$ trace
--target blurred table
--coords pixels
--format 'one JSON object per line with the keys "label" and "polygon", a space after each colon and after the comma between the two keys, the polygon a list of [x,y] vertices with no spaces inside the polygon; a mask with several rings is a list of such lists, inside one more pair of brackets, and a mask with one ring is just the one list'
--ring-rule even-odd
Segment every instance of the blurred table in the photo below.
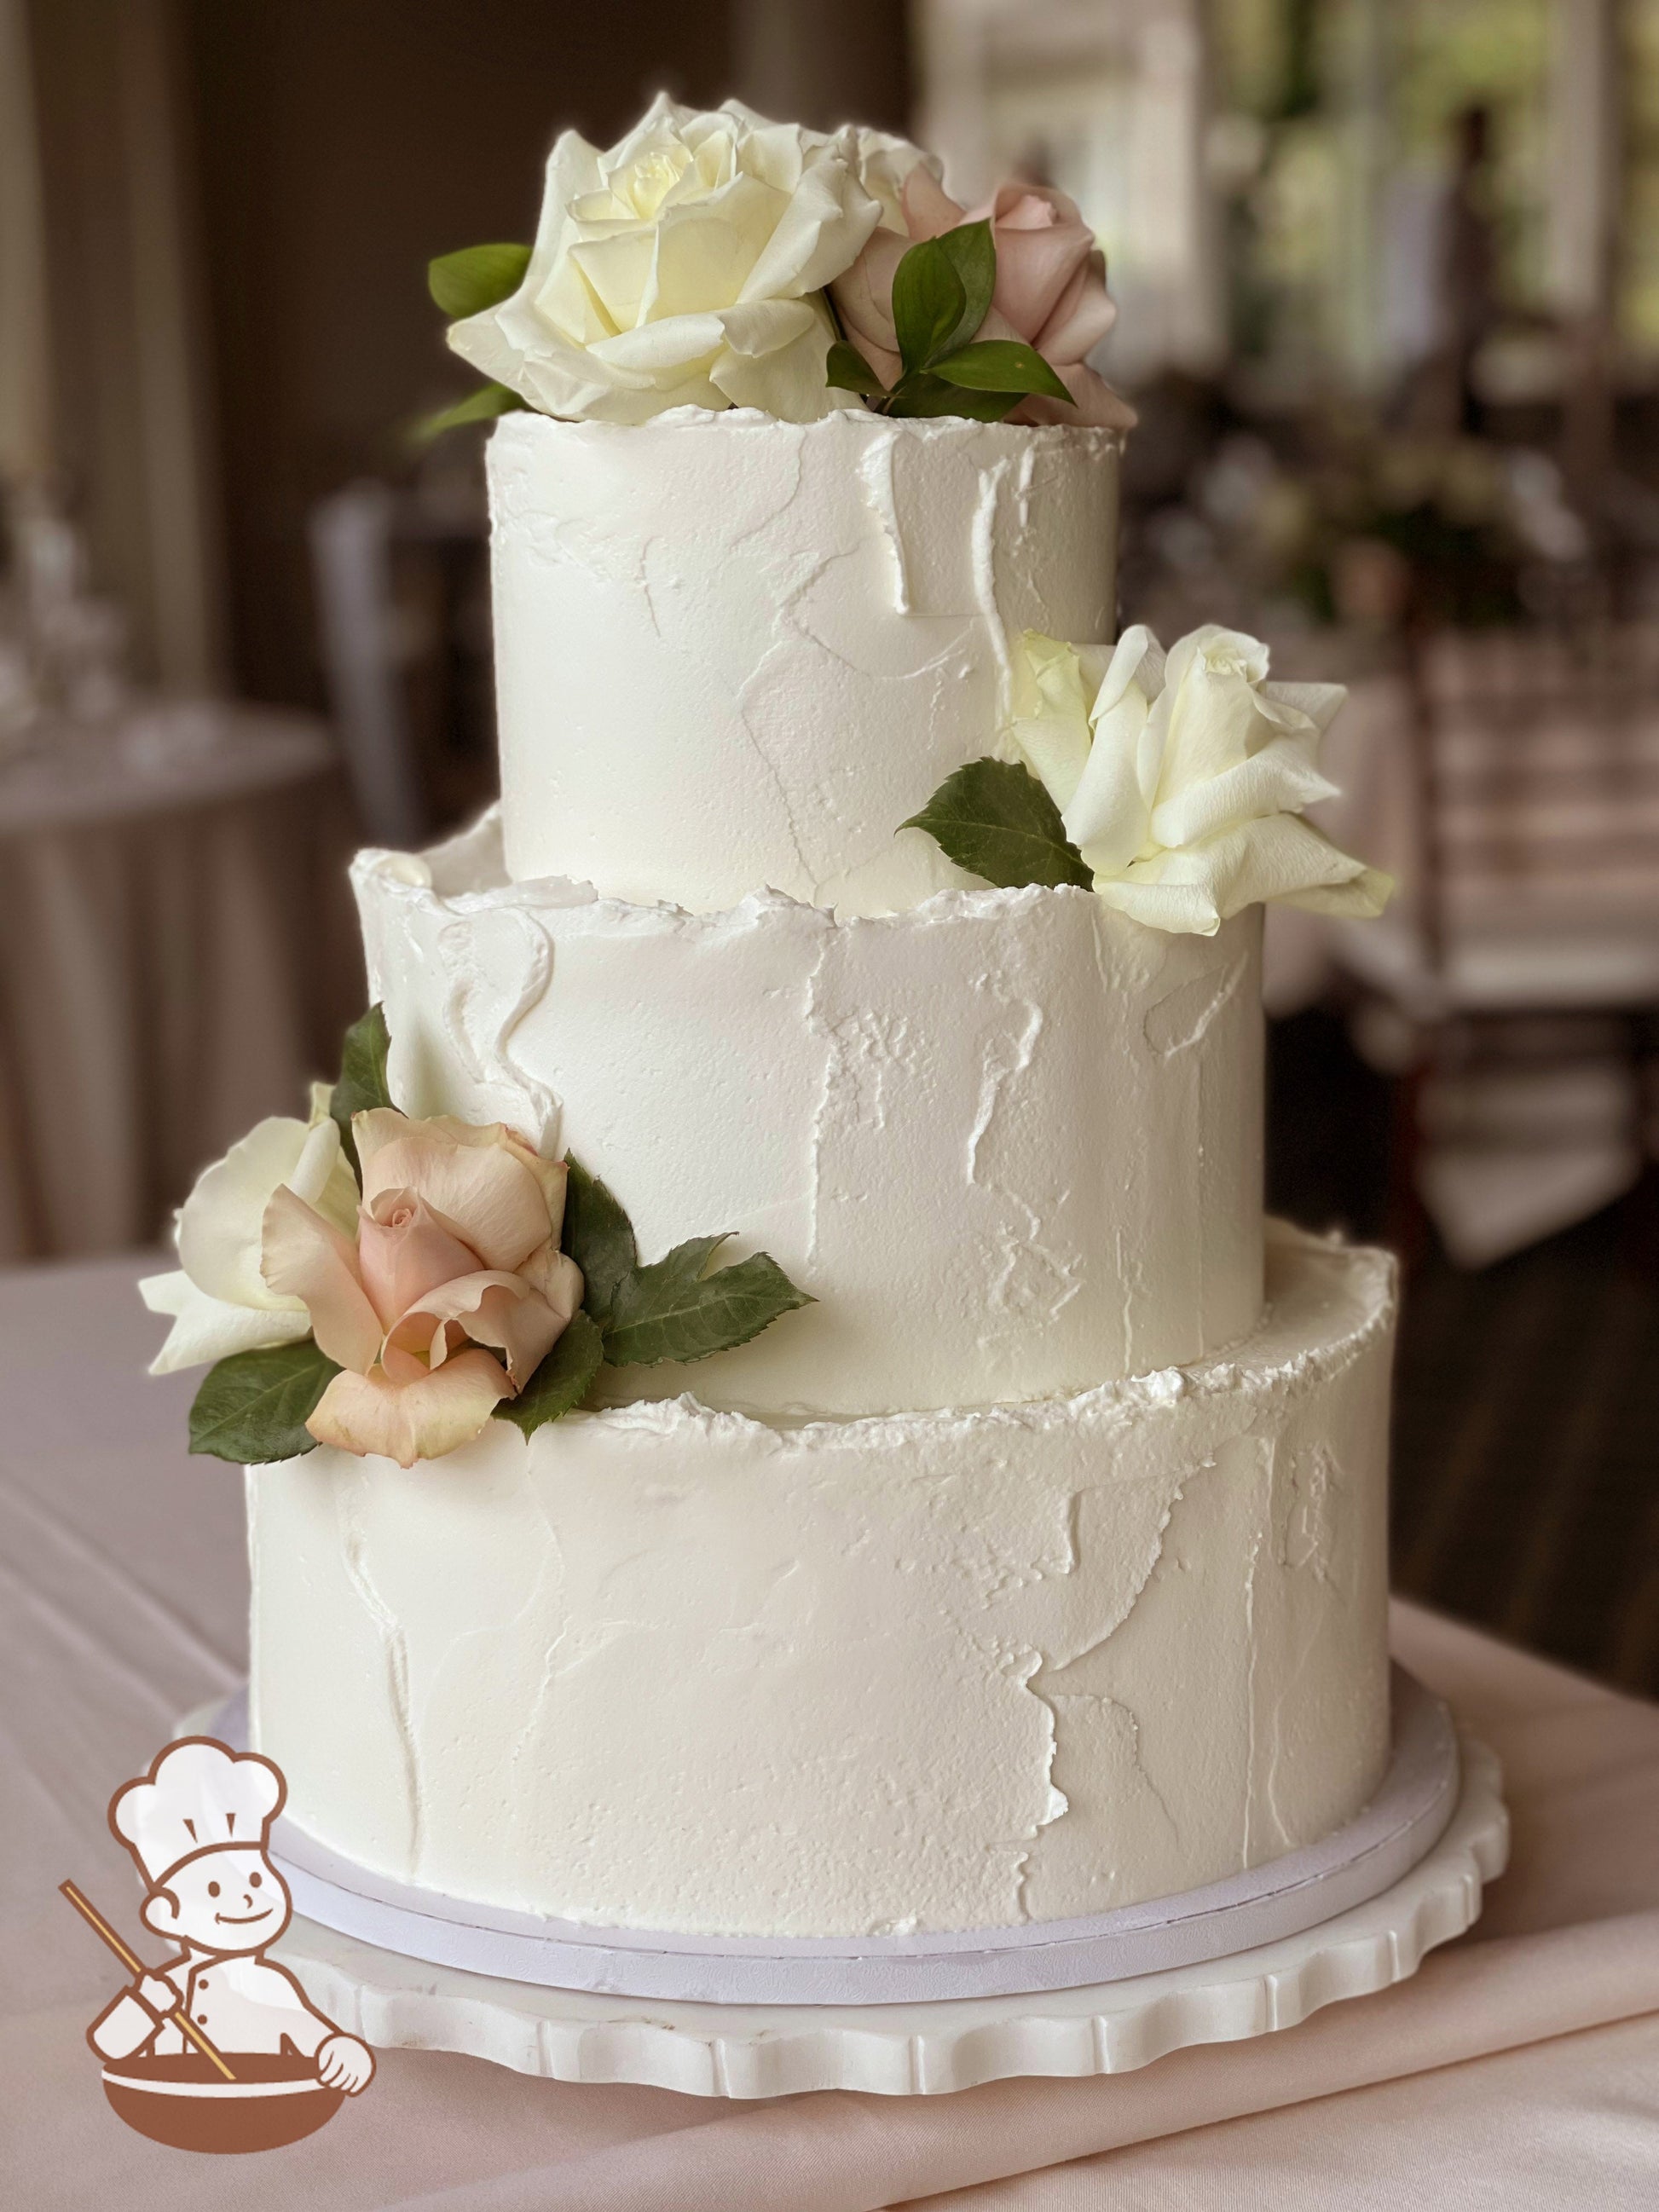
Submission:
{"label": "blurred table", "polygon": [[83,2031],[116,1989],[119,1972],[54,1891],[69,1876],[132,1936],[138,1892],[105,1822],[112,1790],[147,1765],[183,1711],[230,1688],[245,1668],[247,1577],[240,1475],[183,1448],[194,1376],[144,1376],[163,1324],[140,1307],[132,1259],[0,1274],[0,2200],[43,2212],[118,2203],[127,2212],[216,2212],[230,2191],[242,2212],[866,2212],[901,2203],[939,2212],[1073,2212],[1109,2203],[1205,2212],[1376,2212],[1376,2208],[1631,2212],[1653,2205],[1659,2162],[1659,1711],[1407,1605],[1395,1607],[1394,1648],[1502,1756],[1514,1824],[1514,1857],[1471,1936],[1431,1954],[1413,1980],[1252,2041],[1181,2051],[1128,2075],[999,2082],[945,2096],[894,2100],[835,2092],[740,2106],[647,2088],[527,2080],[479,2060],[408,2049],[382,2051],[376,2082],[317,2137],[226,2170],[127,2134],[105,2106]]}
{"label": "blurred table", "polygon": [[322,1067],[342,1014],[361,994],[342,873],[351,841],[343,793],[327,731],[312,719],[253,708],[195,703],[139,711],[108,732],[49,733],[27,756],[0,764],[0,1259],[106,1250],[153,1240],[194,1174],[265,1113],[299,1110],[305,1079]]}

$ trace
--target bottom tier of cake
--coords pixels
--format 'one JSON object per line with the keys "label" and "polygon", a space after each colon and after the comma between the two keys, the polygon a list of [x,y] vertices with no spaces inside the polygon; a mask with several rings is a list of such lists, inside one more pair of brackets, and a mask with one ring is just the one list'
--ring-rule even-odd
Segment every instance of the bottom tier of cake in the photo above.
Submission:
{"label": "bottom tier of cake", "polygon": [[1392,1284],[1387,1259],[1273,1230],[1262,1324],[1226,1354],[1061,1401],[779,1426],[674,1400],[569,1417],[526,1441],[505,1423],[465,1450],[409,1471],[325,1450],[248,1476],[253,1605],[250,1737],[287,1772],[289,1819],[358,1864],[454,1896],[610,1926],[725,1935],[850,1936],[1069,1919],[1210,1882],[1318,1838],[1364,1806],[1387,1762],[1386,1464]]}

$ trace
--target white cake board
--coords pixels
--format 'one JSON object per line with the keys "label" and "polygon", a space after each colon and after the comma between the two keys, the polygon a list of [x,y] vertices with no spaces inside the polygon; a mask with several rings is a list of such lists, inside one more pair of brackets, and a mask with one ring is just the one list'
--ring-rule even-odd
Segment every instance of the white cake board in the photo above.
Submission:
{"label": "white cake board", "polygon": [[941,2094],[1009,2076],[1082,2076],[1132,2070],[1181,2047],[1252,2037],[1296,2025],[1329,2002],[1375,1992],[1412,1976],[1428,1950],[1463,1933],[1479,1916],[1484,1887],[1504,1869],[1509,1833],[1498,1760],[1483,1745],[1462,1736],[1461,1789],[1452,1816],[1432,1849],[1388,1889],[1310,1929],[1203,1964],[1063,1991],[866,2006],[717,2006],[566,1990],[426,1964],[296,1917],[277,1950],[321,2010],[375,2047],[441,2049],[482,2057],[527,2075],[568,2081],[640,2083],[697,2095],[757,2099],[833,2087],[885,2094]]}
{"label": "white cake board", "polygon": [[[1000,1927],[839,1936],[722,1936],[582,1923],[455,1897],[350,1861],[285,1817],[273,1823],[268,1845],[301,1917],[373,1948],[488,1979],[664,2002],[730,2007],[881,2006],[1036,1994],[1136,1979],[1256,1949],[1321,1925],[1389,1890],[1435,1847],[1453,1814],[1461,1785],[1457,1733],[1449,1709],[1397,1667],[1393,1681],[1390,1764],[1370,1801],[1338,1831],[1205,1886],[1080,1917]],[[239,1749],[247,1743],[246,1703],[239,1694],[209,1723],[210,1732]]]}

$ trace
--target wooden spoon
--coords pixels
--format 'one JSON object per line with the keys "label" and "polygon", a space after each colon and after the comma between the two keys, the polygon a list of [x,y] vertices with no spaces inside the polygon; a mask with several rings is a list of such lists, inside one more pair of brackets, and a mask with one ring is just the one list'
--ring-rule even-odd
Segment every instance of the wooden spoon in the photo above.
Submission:
{"label": "wooden spoon", "polygon": [[[73,1882],[66,1880],[59,1884],[60,1891],[82,1915],[110,1948],[137,1978],[143,1978],[149,1971]],[[175,2008],[167,2017],[208,2057],[228,2082],[238,2078],[214,2044],[181,2008]]]}

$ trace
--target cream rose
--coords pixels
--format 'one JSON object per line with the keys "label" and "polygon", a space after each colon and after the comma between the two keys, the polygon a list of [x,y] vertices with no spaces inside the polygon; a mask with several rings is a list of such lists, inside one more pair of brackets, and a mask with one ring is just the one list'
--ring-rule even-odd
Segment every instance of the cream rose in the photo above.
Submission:
{"label": "cream rose", "polygon": [[1392,890],[1391,879],[1342,853],[1300,815],[1302,808],[1335,792],[1316,765],[1321,738],[1346,694],[1340,685],[1267,683],[1268,648],[1251,637],[1211,624],[1188,635],[1165,656],[1145,626],[1131,627],[1114,648],[1078,648],[1028,632],[1017,669],[1013,740],[1060,810],[1067,835],[1091,870],[1097,891],[1106,902],[1156,928],[1210,934],[1246,905],[1271,899],[1340,916],[1376,915]]}
{"label": "cream rose", "polygon": [[826,386],[825,360],[836,332],[822,292],[854,262],[919,155],[900,141],[847,127],[830,137],[767,121],[734,101],[714,114],[684,109],[662,94],[633,132],[606,154],[567,131],[550,155],[538,234],[523,283],[508,301],[451,326],[449,342],[467,361],[541,410],[557,416],[637,423],[674,406],[754,407],[790,421],[809,422],[854,400]]}
{"label": "cream rose", "polygon": [[299,1340],[311,1333],[311,1321],[301,1299],[272,1291],[261,1274],[262,1220],[274,1191],[284,1187],[337,1227],[349,1225],[356,1211],[356,1187],[336,1127],[327,1117],[325,1089],[319,1091],[311,1123],[288,1116],[263,1120],[220,1161],[203,1172],[177,1218],[175,1236],[180,1269],[141,1279],[138,1288],[150,1310],[173,1317],[173,1327],[149,1371],[161,1375],[245,1352]]}
{"label": "cream rose", "polygon": [[263,1275],[272,1292],[302,1302],[319,1348],[343,1370],[331,1380],[307,1425],[319,1441],[358,1455],[383,1455],[404,1466],[448,1452],[477,1435],[498,1402],[517,1394],[568,1325],[583,1296],[580,1270],[558,1249],[568,1173],[500,1124],[476,1127],[444,1117],[422,1121],[381,1108],[356,1115],[351,1126],[362,1169],[362,1201],[347,1225],[285,1186],[274,1191],[263,1217]]}
{"label": "cream rose", "polygon": [[892,308],[892,286],[898,264],[911,246],[966,223],[988,220],[996,252],[996,275],[991,309],[976,336],[982,339],[1017,337],[1031,345],[1055,370],[1073,396],[1073,405],[1041,396],[1027,396],[1008,419],[1016,422],[1065,422],[1124,428],[1134,426],[1135,414],[1086,362],[1086,356],[1113,325],[1116,309],[1106,289],[1104,257],[1074,202],[1052,187],[1008,183],[969,212],[944,191],[927,164],[916,164],[904,174],[896,209],[890,208],[853,267],[830,287],[847,336],[887,386],[897,380],[901,365]]}

